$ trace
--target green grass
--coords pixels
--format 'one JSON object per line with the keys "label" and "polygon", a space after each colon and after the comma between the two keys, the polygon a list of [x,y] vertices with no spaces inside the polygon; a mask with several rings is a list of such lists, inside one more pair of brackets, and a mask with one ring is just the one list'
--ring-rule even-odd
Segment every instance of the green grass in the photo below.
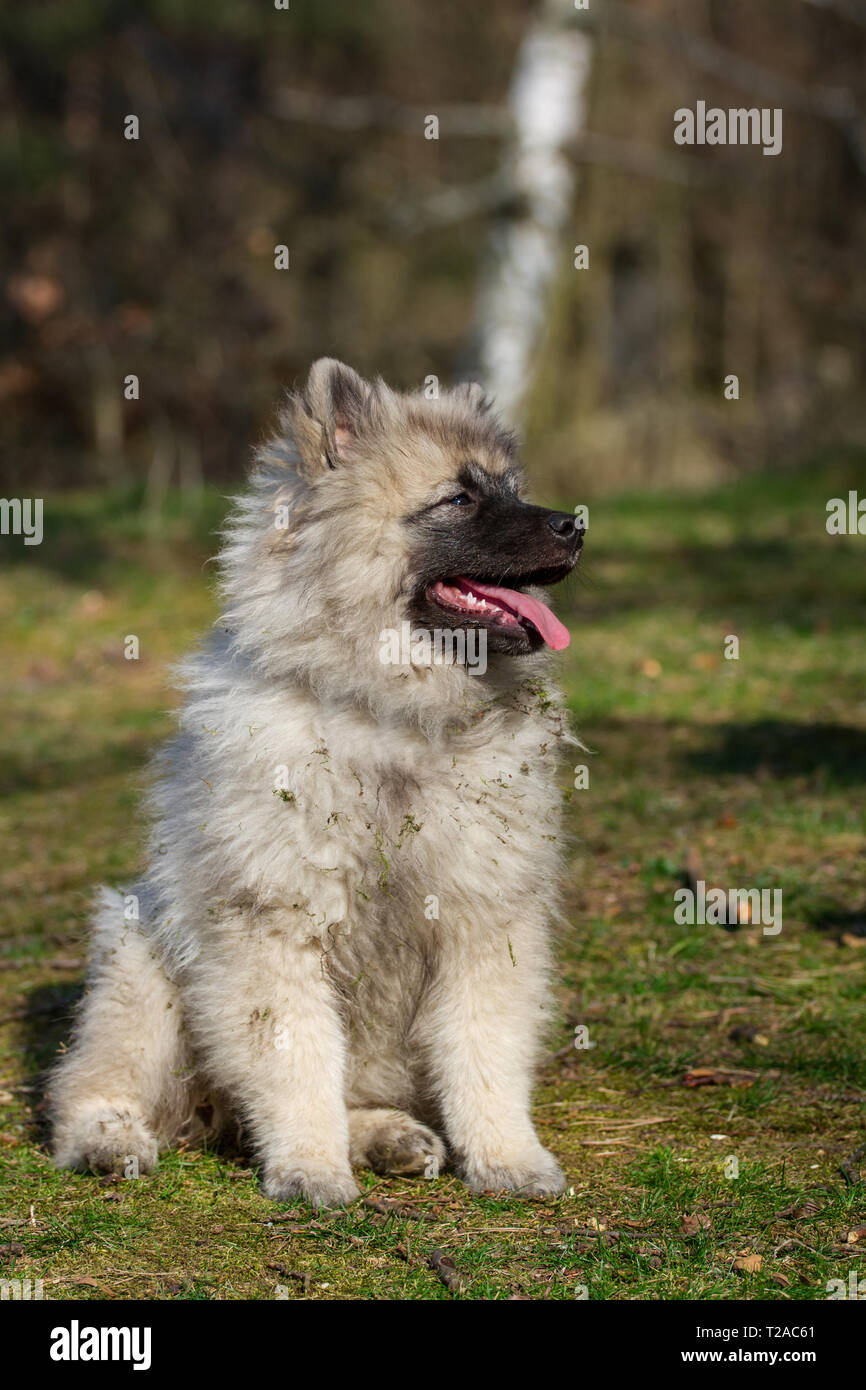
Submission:
{"label": "green grass", "polygon": [[[266,1202],[249,1170],[219,1153],[167,1154],[153,1179],[126,1181],[55,1173],[45,1153],[39,1075],[62,1042],[79,985],[88,896],[95,882],[128,880],[143,863],[138,784],[145,757],[171,727],[168,667],[215,616],[209,537],[224,504],[209,492],[198,508],[149,515],[134,497],[111,494],[51,499],[41,549],[7,539],[0,588],[5,707],[0,750],[0,830],[8,847],[0,880],[0,1049],[1,1277],[43,1278],[46,1297],[185,1298],[450,1298],[653,1299],[824,1299],[826,1280],[866,1272],[866,1238],[850,1243],[846,1232],[866,1221],[866,1189],[839,1168],[866,1139],[866,1038],[862,1006],[866,950],[866,646],[863,639],[866,537],[827,537],[824,505],[863,476],[856,458],[795,476],[749,480],[706,495],[633,497],[593,503],[583,573],[559,599],[574,634],[563,670],[591,781],[585,790],[562,778],[572,833],[566,866],[568,921],[560,944],[560,1021],[535,1099],[539,1132],[565,1163],[572,1188],[560,1200],[539,1202],[471,1196],[451,1175],[429,1182],[363,1178],[368,1203],[328,1215]],[[673,896],[689,864],[713,885],[783,889],[783,932],[674,925]],[[451,1291],[428,1265],[436,1248],[454,1259],[461,1287]],[[695,1068],[714,1071],[716,1084],[684,1085]],[[139,637],[141,660],[123,660],[126,635]],[[576,1024],[588,1029],[589,1049],[569,1046]],[[728,636],[739,637],[739,660],[723,657]],[[760,1255],[760,1269],[736,1267],[748,1255]]]}

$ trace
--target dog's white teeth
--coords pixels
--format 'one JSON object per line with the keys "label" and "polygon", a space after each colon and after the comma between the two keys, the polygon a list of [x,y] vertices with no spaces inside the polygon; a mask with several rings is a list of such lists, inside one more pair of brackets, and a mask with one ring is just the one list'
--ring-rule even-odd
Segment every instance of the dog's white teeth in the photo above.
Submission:
{"label": "dog's white teeth", "polygon": [[487,600],[476,595],[470,591],[464,591],[461,595],[462,600],[467,606],[472,607],[486,611],[496,611],[495,607],[487,602]]}
{"label": "dog's white teeth", "polygon": [[482,597],[476,595],[470,590],[460,591],[459,598],[462,606],[469,608],[473,608],[480,613],[485,614],[500,614],[501,610],[494,604]]}

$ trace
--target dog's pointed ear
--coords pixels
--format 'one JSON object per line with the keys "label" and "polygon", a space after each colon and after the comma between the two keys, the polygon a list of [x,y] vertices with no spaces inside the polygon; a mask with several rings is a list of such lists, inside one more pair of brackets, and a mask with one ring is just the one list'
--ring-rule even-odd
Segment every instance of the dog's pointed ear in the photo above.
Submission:
{"label": "dog's pointed ear", "polygon": [[467,381],[460,384],[457,389],[463,396],[466,402],[470,407],[483,413],[488,413],[492,407],[492,400],[487,395],[484,389],[477,381]]}
{"label": "dog's pointed ear", "polygon": [[364,427],[371,423],[375,389],[350,367],[332,358],[322,358],[313,363],[303,390],[292,396],[289,409],[289,425],[301,457],[304,476],[311,480],[326,470],[336,468],[351,455],[352,446]]}

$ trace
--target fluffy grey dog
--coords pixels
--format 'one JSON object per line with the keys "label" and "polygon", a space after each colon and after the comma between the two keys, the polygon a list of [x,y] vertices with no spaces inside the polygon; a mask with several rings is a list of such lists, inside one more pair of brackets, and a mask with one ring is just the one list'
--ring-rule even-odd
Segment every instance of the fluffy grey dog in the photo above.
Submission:
{"label": "fluffy grey dog", "polygon": [[[152,1170],[160,1149],[233,1119],[248,1134],[270,1197],[339,1205],[358,1195],[352,1167],[433,1175],[447,1158],[471,1187],[550,1195],[563,1189],[563,1172],[535,1135],[529,1112],[533,1069],[546,1019],[551,921],[556,912],[560,799],[554,777],[558,744],[568,736],[544,649],[566,646],[569,635],[533,589],[563,577],[577,562],[583,536],[572,517],[522,502],[514,440],[493,417],[478,387],[461,387],[434,401],[369,384],[340,362],[315,362],[304,390],[289,399],[281,436],[265,450],[227,528],[221,559],[225,611],[213,635],[186,664],[179,734],[157,762],[150,866],[142,882],[125,895],[105,890],[94,926],[89,983],[73,1044],[56,1068],[51,1087],[56,1162],[77,1169]],[[435,645],[417,635],[482,640],[487,660],[470,669],[458,643]],[[403,630],[413,641],[399,661],[385,638]]]}

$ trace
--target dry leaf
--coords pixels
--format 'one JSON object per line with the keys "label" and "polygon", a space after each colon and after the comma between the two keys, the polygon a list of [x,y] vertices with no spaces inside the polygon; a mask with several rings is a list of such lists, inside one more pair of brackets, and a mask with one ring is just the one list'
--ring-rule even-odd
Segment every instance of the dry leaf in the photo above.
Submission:
{"label": "dry leaf", "polygon": [[776,1213],[776,1217],[796,1219],[801,1219],[816,1215],[822,1210],[824,1204],[812,1199],[808,1199],[801,1203],[790,1206]]}
{"label": "dry leaf", "polygon": [[711,1221],[708,1215],[702,1212],[696,1213],[688,1213],[683,1215],[680,1228],[681,1233],[687,1236],[693,1236],[699,1234],[701,1230],[709,1229],[711,1225]]}
{"label": "dry leaf", "polygon": [[734,1260],[733,1269],[740,1273],[747,1273],[751,1274],[759,1272],[763,1265],[763,1257],[759,1254],[754,1253],[738,1257]]}
{"label": "dry leaf", "polygon": [[749,1086],[759,1079],[759,1073],[722,1067],[709,1068],[703,1067],[692,1069],[686,1073],[681,1083],[688,1087],[694,1087],[713,1084],[735,1086]]}

